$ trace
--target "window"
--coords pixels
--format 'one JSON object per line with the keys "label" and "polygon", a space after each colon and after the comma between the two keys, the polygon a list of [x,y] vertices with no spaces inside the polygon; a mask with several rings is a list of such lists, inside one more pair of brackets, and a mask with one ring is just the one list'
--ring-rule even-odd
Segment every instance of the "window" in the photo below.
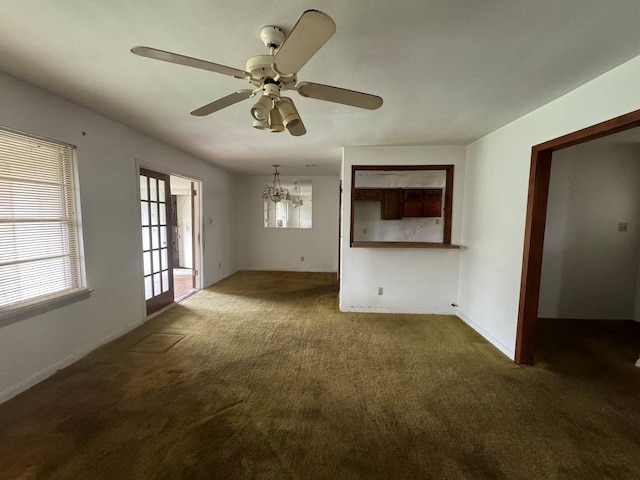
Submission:
{"label": "window", "polygon": [[264,226],[267,228],[312,228],[312,183],[310,179],[283,179],[281,185],[283,193],[278,197],[278,201],[274,202],[271,196],[267,195],[263,195],[264,218]]}
{"label": "window", "polygon": [[416,166],[352,166],[351,239],[351,247],[384,248],[392,247],[457,248],[451,241],[452,196],[453,190],[453,165],[418,165]]}
{"label": "window", "polygon": [[0,129],[0,318],[72,294],[86,291],[86,284],[81,243],[78,226],[79,220],[74,151],[74,147],[6,130]]}

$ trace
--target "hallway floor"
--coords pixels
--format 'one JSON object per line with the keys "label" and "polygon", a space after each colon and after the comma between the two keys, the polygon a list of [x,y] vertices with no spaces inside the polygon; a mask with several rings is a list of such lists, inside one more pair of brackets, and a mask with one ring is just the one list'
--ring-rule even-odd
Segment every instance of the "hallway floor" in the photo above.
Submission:
{"label": "hallway floor", "polygon": [[173,268],[173,276],[174,298],[179,299],[194,290],[193,284],[194,280],[191,269],[179,268]]}

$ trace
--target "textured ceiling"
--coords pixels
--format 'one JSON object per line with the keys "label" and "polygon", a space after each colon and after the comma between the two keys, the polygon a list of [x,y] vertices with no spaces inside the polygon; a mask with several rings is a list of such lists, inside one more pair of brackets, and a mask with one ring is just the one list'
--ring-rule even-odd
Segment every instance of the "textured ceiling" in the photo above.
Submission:
{"label": "textured ceiling", "polygon": [[[338,173],[342,146],[466,144],[640,54],[639,0],[409,0],[343,0],[270,2],[241,0],[135,0],[88,1],[84,0],[3,0],[0,18],[0,69],[150,135],[187,152],[238,173],[270,173],[272,163],[283,164],[282,173]],[[269,133],[251,128],[250,99],[203,118],[190,116],[189,111],[248,85],[244,80],[142,58],[128,52],[133,45],[147,45],[243,69],[248,57],[266,52],[257,34],[262,25],[275,24],[289,31],[304,9],[317,8],[332,16],[338,32],[300,72],[297,78],[377,94],[384,98],[384,107],[373,112],[292,95],[309,133],[303,137]],[[313,169],[303,167],[307,164],[319,164]]]}

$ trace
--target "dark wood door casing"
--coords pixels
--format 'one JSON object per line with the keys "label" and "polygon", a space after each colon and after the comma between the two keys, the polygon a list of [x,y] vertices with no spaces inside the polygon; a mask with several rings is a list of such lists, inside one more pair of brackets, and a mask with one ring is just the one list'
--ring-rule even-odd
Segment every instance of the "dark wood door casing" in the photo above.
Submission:
{"label": "dark wood door casing", "polygon": [[640,126],[640,109],[626,114],[588,127],[532,147],[531,161],[523,253],[523,258],[515,352],[515,362],[519,364],[533,364],[535,348],[535,337],[537,321],[545,226],[552,156],[553,152],[599,138]]}

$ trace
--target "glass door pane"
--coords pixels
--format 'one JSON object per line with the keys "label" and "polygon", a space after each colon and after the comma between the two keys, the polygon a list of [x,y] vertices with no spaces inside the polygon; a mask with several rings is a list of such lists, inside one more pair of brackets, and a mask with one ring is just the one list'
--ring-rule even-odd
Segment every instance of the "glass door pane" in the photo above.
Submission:
{"label": "glass door pane", "polygon": [[170,211],[170,187],[169,176],[141,168],[140,173],[140,198],[143,268],[145,297],[147,305],[147,315],[173,302],[173,277],[171,253],[167,246],[171,244],[171,230],[167,224],[167,219],[171,218]]}

